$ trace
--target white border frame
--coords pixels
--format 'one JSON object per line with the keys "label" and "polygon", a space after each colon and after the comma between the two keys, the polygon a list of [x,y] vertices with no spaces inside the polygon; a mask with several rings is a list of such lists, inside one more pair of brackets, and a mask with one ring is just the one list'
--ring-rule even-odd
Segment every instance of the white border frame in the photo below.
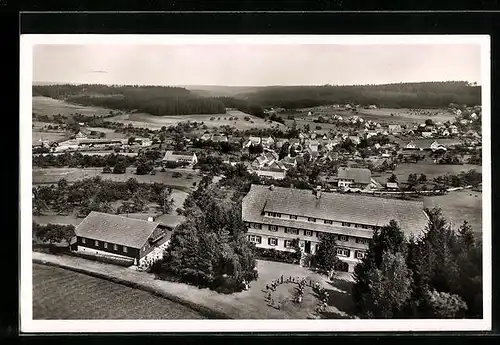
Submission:
{"label": "white border frame", "polygon": [[[490,119],[491,115],[490,94],[490,37],[486,35],[349,35],[336,36],[316,35],[126,35],[21,35],[20,48],[20,207],[21,232],[20,285],[20,329],[22,333],[41,332],[58,333],[81,332],[251,332],[317,332],[434,331],[482,331],[491,330],[491,271],[491,146]],[[182,44],[268,44],[272,45],[305,44],[332,44],[355,45],[392,44],[402,45],[411,44],[477,44],[481,46],[481,75],[482,97],[483,179],[482,229],[483,243],[483,319],[441,320],[418,319],[402,320],[203,320],[40,320],[32,320],[32,249],[31,235],[32,213],[32,173],[31,136],[33,44],[67,45],[72,44],[129,44],[133,45]]]}

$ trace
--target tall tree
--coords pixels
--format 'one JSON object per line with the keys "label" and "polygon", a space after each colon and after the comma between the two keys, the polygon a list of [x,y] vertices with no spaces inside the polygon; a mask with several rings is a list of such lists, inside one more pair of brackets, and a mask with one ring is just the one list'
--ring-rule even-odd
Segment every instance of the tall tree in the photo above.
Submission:
{"label": "tall tree", "polygon": [[328,233],[324,233],[321,237],[316,254],[314,260],[316,267],[320,269],[322,273],[329,275],[335,267],[339,264],[339,260],[337,256],[337,252],[336,235]]}

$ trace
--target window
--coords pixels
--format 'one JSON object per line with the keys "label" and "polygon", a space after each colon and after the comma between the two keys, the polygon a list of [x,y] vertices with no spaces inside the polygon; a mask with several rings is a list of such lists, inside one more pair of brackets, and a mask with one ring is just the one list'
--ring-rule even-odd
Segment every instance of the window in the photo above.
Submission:
{"label": "window", "polygon": [[342,226],[350,227],[351,225],[351,224],[346,222],[342,222]]}
{"label": "window", "polygon": [[107,242],[103,242],[105,243],[103,244],[105,249],[109,248],[108,247],[108,243]]}
{"label": "window", "polygon": [[83,244],[87,243],[86,242],[85,238],[81,238],[81,243]]}
{"label": "window", "polygon": [[295,219],[296,221],[297,217],[296,215],[295,215],[289,215],[289,219]]}
{"label": "window", "polygon": [[324,224],[333,224],[333,221],[331,220],[324,220]]}
{"label": "window", "polygon": [[307,236],[313,236],[313,232],[309,230],[304,230],[304,235]]}
{"label": "window", "polygon": [[287,248],[292,248],[292,241],[290,240],[285,240],[284,243],[284,247]]}
{"label": "window", "polygon": [[355,253],[355,257],[358,259],[363,259],[366,255],[366,253],[362,251],[356,251]]}
{"label": "window", "polygon": [[123,252],[126,253],[127,253],[127,249],[128,250],[126,246],[123,246]]}
{"label": "window", "polygon": [[278,230],[278,226],[274,225],[269,225],[269,230],[275,232],[279,231]]}
{"label": "window", "polygon": [[348,236],[343,235],[339,235],[338,238],[340,241],[347,242],[348,240]]}
{"label": "window", "polygon": [[262,224],[256,223],[255,224],[254,222],[253,227],[257,229],[262,229]]}
{"label": "window", "polygon": [[278,239],[276,238],[269,238],[268,240],[268,244],[272,246],[277,246],[278,244]]}
{"label": "window", "polygon": [[316,222],[316,218],[310,217],[308,217],[308,221],[312,222]]}
{"label": "window", "polygon": [[285,228],[285,233],[290,234],[298,235],[299,233],[298,229],[290,228]]}
{"label": "window", "polygon": [[95,246],[99,246],[99,241],[97,240],[95,240]]}
{"label": "window", "polygon": [[250,235],[249,237],[249,241],[253,243],[260,244],[261,244],[261,236],[254,235]]}
{"label": "window", "polygon": [[115,244],[114,243],[113,248],[116,252],[118,250],[118,246],[119,245]]}
{"label": "window", "polygon": [[349,249],[341,248],[337,248],[337,255],[345,257],[349,257],[350,253],[350,250]]}
{"label": "window", "polygon": [[281,213],[269,212],[268,215],[269,216],[280,218],[281,218]]}
{"label": "window", "polygon": [[356,243],[362,244],[366,244],[367,243],[367,239],[361,238],[356,238]]}

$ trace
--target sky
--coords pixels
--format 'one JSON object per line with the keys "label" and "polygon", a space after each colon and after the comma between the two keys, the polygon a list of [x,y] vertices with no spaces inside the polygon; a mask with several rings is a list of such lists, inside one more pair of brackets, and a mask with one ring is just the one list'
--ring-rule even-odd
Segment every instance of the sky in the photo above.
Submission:
{"label": "sky", "polygon": [[390,45],[386,44],[366,45],[302,45],[298,44],[282,45],[237,44],[215,45],[106,45],[102,44],[66,45],[35,45],[33,49],[33,82],[160,85],[216,85],[239,86],[294,85],[324,85],[378,84],[400,82],[440,81],[459,80],[481,83],[481,63],[480,45],[462,44]]}

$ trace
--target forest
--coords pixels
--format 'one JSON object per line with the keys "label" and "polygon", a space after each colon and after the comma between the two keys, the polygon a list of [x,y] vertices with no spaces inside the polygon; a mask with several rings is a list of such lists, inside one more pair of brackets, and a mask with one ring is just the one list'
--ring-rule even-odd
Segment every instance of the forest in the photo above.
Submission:
{"label": "forest", "polygon": [[481,104],[481,87],[462,81],[401,83],[378,85],[358,85],[336,86],[332,85],[314,86],[275,86],[263,88],[254,92],[238,95],[249,101],[266,107],[274,106],[293,109],[338,103],[343,104],[348,103],[364,105],[369,105],[373,104],[379,107],[394,108],[436,108],[447,107],[451,103],[474,105]]}

